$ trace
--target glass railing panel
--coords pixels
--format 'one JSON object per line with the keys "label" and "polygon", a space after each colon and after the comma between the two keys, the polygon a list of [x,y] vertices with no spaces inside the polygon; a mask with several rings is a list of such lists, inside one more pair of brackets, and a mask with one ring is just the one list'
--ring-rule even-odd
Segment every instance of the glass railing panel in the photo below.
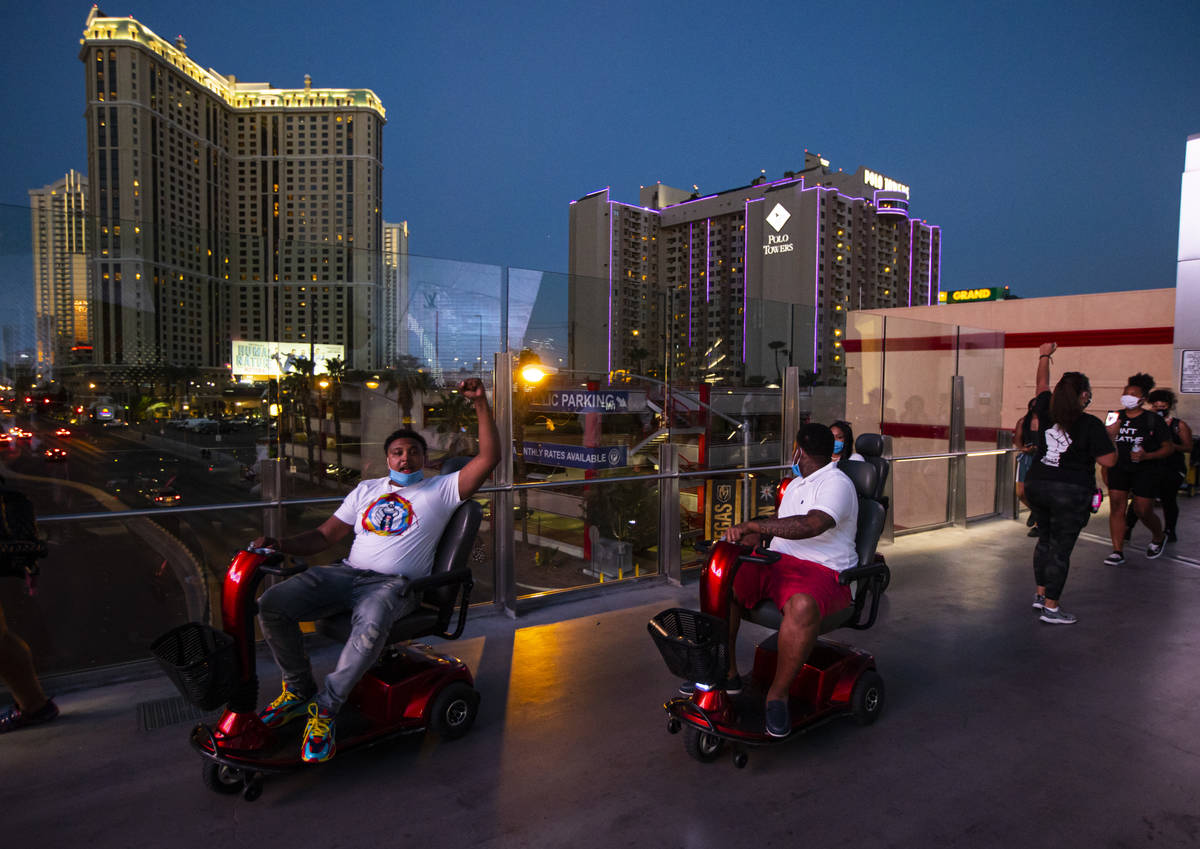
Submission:
{"label": "glass railing panel", "polygon": [[893,497],[891,502],[895,532],[910,531],[946,523],[949,519],[947,496],[947,483],[950,461],[946,459],[900,461],[892,463]]}
{"label": "glass railing panel", "polygon": [[[999,430],[1007,425],[1002,421],[1004,373],[1004,332],[961,327],[958,331],[958,374],[963,377],[964,393],[964,415],[967,451],[995,449]],[[967,517],[990,515],[996,512],[996,484],[997,464],[994,457],[970,457],[967,461]]]}
{"label": "glass railing panel", "polygon": [[527,596],[618,580],[658,574],[658,485],[651,481],[606,481],[598,478],[585,486],[529,489],[520,492],[514,507],[515,578],[518,596]]}
{"label": "glass railing panel", "polygon": [[0,599],[11,628],[31,645],[40,675],[76,671],[149,658],[149,644],[159,635],[180,623],[192,620],[220,623],[220,590],[222,577],[234,553],[260,532],[261,510],[235,510],[153,514],[148,516],[42,522],[39,528],[48,541],[49,556],[39,561],[40,573],[36,595],[30,599],[19,580],[0,581]]}
{"label": "glass railing panel", "polygon": [[855,427],[856,432],[880,432],[886,408],[884,393],[885,360],[884,355],[884,320],[882,316],[853,312],[848,315],[846,332],[847,380],[844,411],[845,419]]}

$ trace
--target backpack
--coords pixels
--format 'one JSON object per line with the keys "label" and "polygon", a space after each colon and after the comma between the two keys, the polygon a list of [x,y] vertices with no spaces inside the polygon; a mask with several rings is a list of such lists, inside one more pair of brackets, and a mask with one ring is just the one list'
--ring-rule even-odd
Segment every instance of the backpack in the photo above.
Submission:
{"label": "backpack", "polygon": [[32,595],[39,570],[36,560],[48,554],[47,544],[38,534],[32,501],[23,492],[3,486],[4,482],[0,477],[0,577],[19,577],[25,580]]}

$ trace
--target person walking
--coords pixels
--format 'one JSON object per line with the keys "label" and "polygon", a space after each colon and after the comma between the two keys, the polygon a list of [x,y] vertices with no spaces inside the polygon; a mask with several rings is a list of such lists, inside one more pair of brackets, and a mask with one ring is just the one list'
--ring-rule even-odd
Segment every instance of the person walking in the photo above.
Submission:
{"label": "person walking", "polygon": [[47,696],[37,676],[29,646],[16,634],[8,628],[2,607],[0,607],[0,679],[6,683],[12,692],[14,704],[0,713],[0,734],[51,721],[59,716],[59,709],[52,699]]}
{"label": "person walking", "polygon": [[1122,410],[1108,417],[1107,430],[1117,447],[1118,461],[1107,473],[1110,501],[1110,535],[1114,551],[1103,561],[1107,565],[1122,565],[1125,561],[1123,550],[1127,530],[1126,509],[1131,500],[1135,513],[1152,533],[1152,539],[1145,554],[1150,560],[1161,556],[1165,542],[1162,525],[1154,511],[1154,502],[1161,488],[1162,460],[1175,451],[1167,426],[1161,417],[1144,409],[1143,404],[1154,383],[1150,375],[1139,373],[1130,377],[1121,397]]}
{"label": "person walking", "polygon": [[1051,356],[1057,348],[1054,342],[1040,345],[1036,376],[1037,394],[1034,407],[1040,426],[1037,432],[1037,455],[1026,477],[1025,491],[1034,514],[1038,538],[1032,557],[1036,588],[1032,608],[1041,611],[1040,620],[1049,624],[1075,624],[1077,617],[1061,609],[1059,602],[1067,579],[1071,554],[1080,532],[1087,524],[1095,481],[1095,464],[1111,468],[1118,458],[1112,442],[1100,420],[1084,412],[1093,398],[1087,375],[1077,372],[1065,372],[1050,393]]}
{"label": "person walking", "polygon": [[[1175,451],[1162,461],[1159,498],[1163,508],[1163,520],[1165,541],[1169,543],[1177,542],[1177,524],[1179,509],[1177,497],[1179,489],[1186,481],[1187,469],[1185,454],[1191,450],[1193,434],[1187,422],[1171,414],[1176,402],[1176,395],[1169,389],[1154,389],[1147,397],[1152,411],[1162,417],[1168,429]],[[1126,532],[1124,538],[1128,540],[1137,521],[1137,515],[1132,504],[1126,512]]]}
{"label": "person walking", "polygon": [[1036,398],[1031,398],[1027,405],[1027,412],[1015,425],[1013,431],[1013,444],[1020,452],[1017,458],[1016,479],[1016,493],[1020,502],[1031,510],[1026,525],[1030,528],[1028,536],[1033,537],[1037,535],[1033,513],[1025,493],[1025,480],[1037,453],[1037,432],[1039,428],[1039,422],[1034,409]]}

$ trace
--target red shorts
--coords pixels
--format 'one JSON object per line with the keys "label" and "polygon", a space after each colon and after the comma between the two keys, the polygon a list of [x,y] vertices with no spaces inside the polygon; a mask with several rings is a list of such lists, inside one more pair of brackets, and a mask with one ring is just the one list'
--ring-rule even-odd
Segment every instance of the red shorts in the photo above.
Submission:
{"label": "red shorts", "polygon": [[818,563],[782,554],[779,560],[771,564],[742,562],[734,579],[733,592],[739,603],[746,608],[752,608],[765,599],[771,599],[782,612],[790,596],[801,593],[811,596],[818,605],[822,618],[850,605],[852,600],[850,586],[838,583],[838,572]]}

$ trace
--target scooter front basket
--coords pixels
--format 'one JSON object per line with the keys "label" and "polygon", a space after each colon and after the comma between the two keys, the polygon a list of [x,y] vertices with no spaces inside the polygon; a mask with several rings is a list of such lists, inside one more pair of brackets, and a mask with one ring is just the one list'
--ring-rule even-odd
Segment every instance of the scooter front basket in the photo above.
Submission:
{"label": "scooter front basket", "polygon": [[668,667],[673,674],[688,681],[716,686],[725,683],[728,669],[728,623],[723,619],[690,609],[672,608],[661,612],[648,621],[648,630]]}
{"label": "scooter front basket", "polygon": [[234,639],[227,634],[201,623],[190,622],[175,628],[159,637],[151,646],[151,651],[182,695],[201,710],[213,710],[226,702],[236,686],[239,672]]}

